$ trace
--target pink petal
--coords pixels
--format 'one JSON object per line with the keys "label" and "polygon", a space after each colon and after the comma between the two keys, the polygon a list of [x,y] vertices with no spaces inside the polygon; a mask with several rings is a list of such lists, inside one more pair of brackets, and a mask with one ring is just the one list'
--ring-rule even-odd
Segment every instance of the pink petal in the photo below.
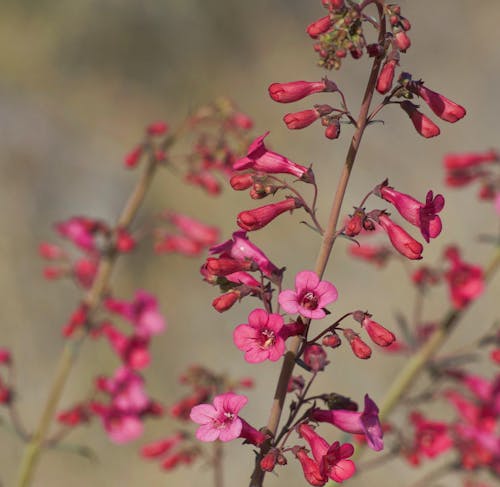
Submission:
{"label": "pink petal", "polygon": [[282,317],[280,315],[276,314],[269,314],[268,319],[268,321],[265,327],[268,329],[273,331],[276,335],[280,332],[284,325],[284,321]]}
{"label": "pink petal", "polygon": [[350,460],[341,460],[329,471],[329,477],[333,480],[337,482],[341,482],[353,476],[356,471],[356,468],[354,462]]}
{"label": "pink petal", "polygon": [[199,404],[201,405],[194,406],[191,410],[190,419],[196,423],[200,424],[204,424],[211,423],[213,419],[217,414],[216,408],[210,404]]}
{"label": "pink petal", "polygon": [[248,318],[249,324],[252,327],[260,329],[266,327],[269,318],[269,314],[263,309],[255,309],[250,313]]}
{"label": "pink petal", "polygon": [[264,350],[258,347],[253,347],[255,348],[248,349],[246,352],[244,357],[247,362],[252,363],[259,363],[265,361],[269,356],[269,352],[268,350]]}
{"label": "pink petal", "polygon": [[318,307],[323,307],[337,300],[338,296],[338,291],[334,285],[327,281],[321,281],[316,288],[314,292],[319,299]]}
{"label": "pink petal", "polygon": [[313,319],[321,319],[325,317],[326,313],[320,308],[312,309],[308,309],[301,306],[300,306],[298,310],[298,311],[302,316]]}
{"label": "pink petal", "polygon": [[284,311],[293,314],[299,312],[299,306],[297,296],[295,292],[291,290],[285,290],[280,293],[278,300]]}
{"label": "pink petal", "polygon": [[219,438],[221,430],[214,428],[212,424],[205,424],[200,426],[196,432],[196,438],[201,441],[208,442],[214,441]]}
{"label": "pink petal", "polygon": [[233,340],[235,344],[240,350],[244,351],[248,350],[254,346],[258,336],[260,332],[254,328],[246,324],[241,324],[236,327],[233,332]]}
{"label": "pink petal", "polygon": [[224,442],[233,440],[239,436],[241,432],[242,428],[242,423],[240,419],[236,418],[228,427],[220,430],[219,439]]}
{"label": "pink petal", "polygon": [[222,395],[224,398],[224,410],[236,414],[247,404],[248,400],[246,396],[238,394],[231,393],[227,393]]}
{"label": "pink petal", "polygon": [[284,340],[280,337],[279,336],[276,340],[275,345],[271,348],[269,350],[269,357],[268,357],[270,361],[275,361],[279,360],[284,353],[285,351],[285,344]]}
{"label": "pink petal", "polygon": [[318,285],[320,281],[319,277],[315,272],[311,271],[301,271],[296,275],[295,282],[296,292],[300,295],[303,290],[311,290],[315,289]]}

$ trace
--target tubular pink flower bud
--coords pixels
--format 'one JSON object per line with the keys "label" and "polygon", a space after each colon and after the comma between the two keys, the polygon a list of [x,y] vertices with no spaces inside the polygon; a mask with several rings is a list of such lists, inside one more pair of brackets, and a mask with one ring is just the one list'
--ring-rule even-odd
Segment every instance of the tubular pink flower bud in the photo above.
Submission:
{"label": "tubular pink flower bud", "polygon": [[411,41],[410,39],[404,30],[399,30],[394,32],[394,43],[397,48],[398,49],[403,52],[407,52],[406,51],[411,45]]}
{"label": "tubular pink flower bud", "polygon": [[378,219],[381,226],[387,233],[392,244],[397,251],[406,257],[412,260],[418,260],[422,258],[423,246],[406,232],[403,228],[396,224],[385,214],[381,214]]}
{"label": "tubular pink flower bud", "polygon": [[392,344],[396,339],[395,335],[375,321],[371,320],[370,315],[366,315],[361,324],[362,326],[367,332],[373,342],[382,347],[386,347]]}
{"label": "tubular pink flower bud", "polygon": [[382,94],[386,94],[392,88],[394,77],[395,72],[395,68],[398,63],[397,59],[389,59],[383,66],[380,72],[377,82],[376,88],[378,92]]}
{"label": "tubular pink flower bud", "polygon": [[438,126],[422,113],[418,111],[416,106],[412,103],[408,101],[404,101],[400,103],[401,108],[407,113],[411,120],[415,128],[419,134],[426,138],[430,138],[436,136],[440,134],[440,130]]}
{"label": "tubular pink flower bud", "polygon": [[444,158],[443,162],[446,169],[460,169],[474,167],[486,163],[498,162],[500,160],[500,156],[495,150],[489,150],[489,151],[473,153],[469,153],[447,154]]}
{"label": "tubular pink flower bud", "polygon": [[328,139],[333,140],[337,139],[339,137],[340,133],[340,121],[337,119],[333,119],[327,126],[325,130],[325,135]]}
{"label": "tubular pink flower bud", "polygon": [[343,332],[345,337],[348,341],[355,356],[361,359],[370,359],[372,351],[370,347],[360,338],[358,334],[351,329],[345,329]]}
{"label": "tubular pink flower bud", "polygon": [[338,89],[335,83],[325,78],[324,80],[316,82],[298,81],[283,83],[273,83],[268,87],[269,94],[274,101],[282,103],[288,103],[298,101],[314,93],[327,92],[334,92]]}
{"label": "tubular pink flower bud", "polygon": [[283,119],[288,128],[292,130],[301,129],[306,127],[310,125],[319,119],[320,115],[319,111],[314,109],[310,109],[302,111],[299,112],[289,113],[284,116]]}
{"label": "tubular pink flower bud", "polygon": [[163,135],[168,131],[169,127],[167,123],[163,121],[158,121],[150,124],[146,129],[147,134],[151,136],[158,136]]}
{"label": "tubular pink flower bud", "polygon": [[247,156],[237,161],[233,166],[234,170],[252,169],[256,171],[273,174],[291,174],[304,181],[309,183],[314,182],[314,175],[310,169],[300,165],[275,152],[267,150],[264,144],[264,139],[270,132],[266,132],[264,135],[259,137],[253,141],[248,150]]}
{"label": "tubular pink flower bud", "polygon": [[245,190],[251,187],[254,183],[254,179],[253,174],[247,173],[245,174],[236,174],[230,178],[230,185],[234,190],[239,191]]}
{"label": "tubular pink flower bud", "polygon": [[323,346],[326,346],[332,348],[336,348],[341,345],[341,340],[337,333],[333,333],[323,337],[322,342]]}
{"label": "tubular pink flower bud", "polygon": [[453,123],[463,118],[466,114],[466,109],[450,100],[444,96],[431,90],[419,83],[411,83],[409,89],[423,99],[435,114],[441,119],[448,122]]}
{"label": "tubular pink flower bud", "polygon": [[141,158],[143,153],[143,149],[142,145],[138,145],[140,146],[137,146],[128,153],[125,155],[124,162],[125,166],[130,169],[134,168],[139,162]]}
{"label": "tubular pink flower bud", "polygon": [[306,32],[308,33],[311,38],[315,39],[321,35],[329,30],[332,26],[332,22],[329,15],[321,18],[312,23],[306,28]]}
{"label": "tubular pink flower bud", "polygon": [[167,438],[144,445],[141,449],[141,456],[145,458],[155,458],[161,456],[165,454],[180,443],[183,440],[184,436],[182,433],[178,432],[173,435]]}
{"label": "tubular pink flower bud", "polygon": [[240,297],[240,292],[236,290],[221,295],[213,300],[212,305],[217,311],[221,313],[231,308],[236,302]]}
{"label": "tubular pink flower bud", "polygon": [[275,448],[271,448],[269,452],[264,456],[260,462],[260,466],[262,470],[268,472],[272,472],[277,462],[278,454],[279,456],[279,452],[280,451]]}
{"label": "tubular pink flower bud", "polygon": [[362,231],[363,227],[363,223],[366,216],[364,210],[359,208],[356,208],[354,213],[345,224],[343,232],[346,236],[353,237],[357,235]]}
{"label": "tubular pink flower bud", "polygon": [[274,203],[250,210],[238,213],[237,223],[243,230],[250,231],[254,231],[262,228],[283,213],[290,210],[291,211],[302,206],[302,203],[298,200],[294,198],[288,198],[280,202]]}

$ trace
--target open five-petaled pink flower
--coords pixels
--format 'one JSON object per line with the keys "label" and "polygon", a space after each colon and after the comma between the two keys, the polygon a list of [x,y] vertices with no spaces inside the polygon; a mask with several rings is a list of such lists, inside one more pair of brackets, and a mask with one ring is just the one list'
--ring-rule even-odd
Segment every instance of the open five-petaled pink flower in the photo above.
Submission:
{"label": "open five-petaled pink flower", "polygon": [[207,442],[214,441],[218,439],[224,442],[230,441],[240,436],[243,426],[243,422],[238,416],[239,411],[245,406],[248,400],[246,396],[233,393],[226,393],[214,397],[213,404],[201,404],[192,408],[190,415],[191,420],[201,425],[196,432],[197,439]]}
{"label": "open five-petaled pink flower", "polygon": [[284,325],[283,318],[277,314],[269,314],[263,309],[255,309],[250,314],[248,318],[248,324],[242,324],[236,327],[233,334],[234,342],[239,349],[245,352],[245,360],[250,363],[258,363],[268,359],[272,361],[278,360],[283,354],[285,350],[285,342],[280,333]]}
{"label": "open five-petaled pink flower", "polygon": [[334,285],[326,281],[321,281],[316,273],[312,271],[302,271],[297,274],[295,281],[295,291],[291,290],[285,290],[280,293],[279,298],[279,302],[283,309],[288,313],[298,313],[307,318],[318,319],[324,318],[326,314],[323,308],[337,299],[338,293]]}

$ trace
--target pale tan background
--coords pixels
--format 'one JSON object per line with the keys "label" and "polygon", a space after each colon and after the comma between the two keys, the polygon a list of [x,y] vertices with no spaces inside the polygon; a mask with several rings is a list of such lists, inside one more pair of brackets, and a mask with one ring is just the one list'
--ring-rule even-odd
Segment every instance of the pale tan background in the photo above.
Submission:
{"label": "pale tan background", "polygon": [[[62,343],[59,331],[79,295],[68,283],[46,284],[41,276],[42,264],[35,253],[38,242],[52,239],[51,223],[78,213],[114,219],[135,179],[121,168],[122,155],[137,141],[146,122],[163,117],[175,124],[190,108],[225,93],[256,119],[256,134],[271,129],[274,148],[305,164],[313,162],[322,189],[320,217],[324,219],[349,138],[347,127],[339,141],[326,142],[319,126],[299,132],[288,132],[280,120],[289,107],[270,102],[265,89],[272,82],[321,77],[304,27],[323,13],[319,1],[151,0],[36,0],[3,0],[0,21],[0,193],[1,345],[12,348],[18,368],[20,409],[29,426],[38,418]],[[422,197],[429,187],[446,193],[444,235],[425,250],[425,258],[439,259],[442,244],[455,242],[468,247],[465,257],[478,262],[487,262],[487,248],[475,242],[475,234],[495,228],[492,210],[475,202],[475,190],[452,192],[442,186],[441,158],[446,151],[477,150],[498,146],[500,5],[496,0],[402,1],[403,13],[412,21],[412,47],[403,59],[404,68],[467,108],[468,117],[454,126],[441,122],[442,136],[429,142],[416,135],[406,115],[395,109],[384,112],[385,125],[375,125],[366,133],[345,208],[357,203],[361,195],[386,176],[400,189]],[[248,302],[221,316],[209,308],[216,292],[197,277],[199,262],[176,257],[153,257],[144,247],[138,254],[122,260],[116,273],[117,291],[127,298],[137,286],[157,293],[171,328],[153,344],[154,366],[146,373],[152,395],[169,404],[184,391],[174,378],[191,362],[206,362],[218,369],[242,375],[255,374],[259,380],[243,416],[257,426],[265,422],[278,369],[277,364],[246,365],[231,341],[231,329],[245,318],[253,303]],[[93,446],[99,458],[97,465],[67,453],[49,452],[42,460],[35,485],[39,487],[210,485],[210,472],[199,465],[167,475],[137,457],[138,442],[120,447],[111,446],[98,424],[75,433],[71,440]],[[345,242],[339,242],[327,276],[339,287],[340,299],[333,309],[340,314],[355,307],[368,308],[379,321],[394,329],[394,311],[408,311],[412,301],[402,270],[394,264],[381,273],[345,258]],[[157,180],[145,211],[168,207],[191,214],[222,226],[225,237],[234,229],[235,212],[253,205],[245,195],[227,192],[223,199],[212,199],[163,174]],[[403,361],[375,353],[370,362],[360,362],[344,350],[331,356],[333,364],[322,378],[323,389],[335,389],[360,401],[366,390],[378,401]],[[277,263],[289,267],[289,281],[296,271],[313,266],[319,240],[298,223],[300,216],[286,217],[254,237]],[[104,344],[88,344],[65,393],[64,405],[76,400],[96,373],[111,373],[117,362]],[[454,340],[456,344],[472,338],[498,316],[498,283],[469,314],[466,325]],[[356,63],[347,61],[342,72],[330,75],[346,92],[355,112],[366,77],[367,59]],[[19,441],[0,429],[0,478],[7,487],[13,485],[22,447]],[[232,445],[227,464],[228,486],[244,485],[251,469],[249,448]],[[399,474],[408,477],[408,467],[396,461],[351,485],[402,486]],[[305,485],[298,465],[294,462],[277,477],[269,474],[266,485]],[[167,419],[147,423],[145,439],[155,439],[173,428]],[[433,300],[429,317],[442,315],[443,293]],[[307,101],[292,109],[307,108]]]}

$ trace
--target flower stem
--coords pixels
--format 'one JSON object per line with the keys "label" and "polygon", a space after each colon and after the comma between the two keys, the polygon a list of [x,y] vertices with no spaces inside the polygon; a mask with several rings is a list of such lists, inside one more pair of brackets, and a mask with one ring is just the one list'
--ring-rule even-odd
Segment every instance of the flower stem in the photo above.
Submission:
{"label": "flower stem", "polygon": [[[337,234],[336,230],[344,197],[352,170],[368,120],[368,115],[376,84],[377,79],[381,64],[382,58],[376,57],[373,62],[356,124],[356,130],[352,138],[346,158],[342,173],[338,182],[336,191],[333,200],[329,216],[316,262],[315,271],[321,279],[325,271]],[[269,418],[267,425],[267,429],[272,436],[276,435],[286,396],[288,383],[294,368],[295,362],[302,338],[298,336],[292,338],[287,352],[284,357],[282,367],[276,388]],[[257,456],[254,470],[251,477],[250,487],[262,487],[265,473],[260,467],[260,460],[270,447],[270,442],[266,442]],[[378,14],[380,19],[379,43],[385,39],[385,20],[382,7],[377,3]]]}
{"label": "flower stem", "polygon": [[[87,332],[83,329],[74,334],[76,335],[71,341],[67,341],[60,356],[54,379],[51,386],[48,398],[45,404],[39,421],[35,431],[25,448],[19,471],[18,482],[18,487],[28,487],[31,483],[39,458],[69,375],[76,361]],[[125,229],[129,227],[141,206],[155,174],[157,166],[153,153],[146,162],[142,174],[127,201],[118,219],[116,228]],[[117,256],[116,250],[102,255],[100,260],[96,276],[92,286],[86,294],[84,301],[90,314],[96,309],[108,287],[111,275]],[[172,144],[174,137],[166,139],[164,143],[165,149]]]}

